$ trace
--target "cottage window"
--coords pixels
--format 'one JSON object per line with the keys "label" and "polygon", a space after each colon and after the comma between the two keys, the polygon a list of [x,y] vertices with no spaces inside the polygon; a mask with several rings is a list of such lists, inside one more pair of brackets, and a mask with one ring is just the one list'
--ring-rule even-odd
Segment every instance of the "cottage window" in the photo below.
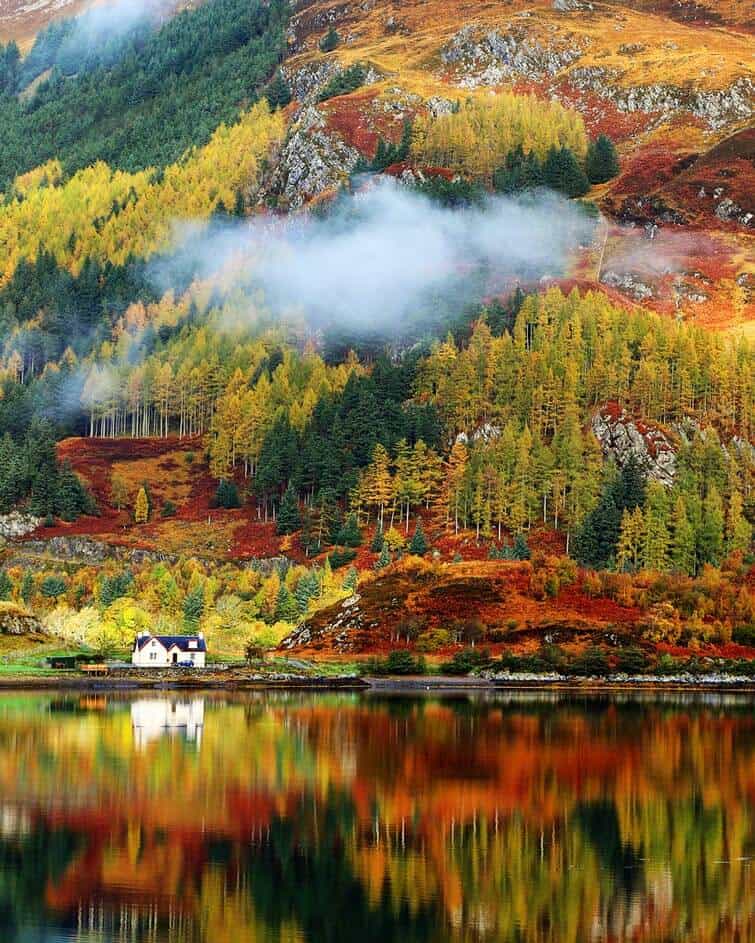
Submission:
{"label": "cottage window", "polygon": [[196,649],[197,647],[197,642],[195,641],[190,641],[188,645],[189,649]]}

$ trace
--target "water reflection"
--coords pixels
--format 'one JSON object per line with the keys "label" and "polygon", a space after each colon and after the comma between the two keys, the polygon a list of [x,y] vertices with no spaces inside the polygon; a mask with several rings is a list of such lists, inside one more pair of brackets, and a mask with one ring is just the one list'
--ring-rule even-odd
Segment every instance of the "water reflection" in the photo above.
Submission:
{"label": "water reflection", "polygon": [[573,699],[530,693],[447,700],[270,694],[235,698],[58,698],[0,697],[0,940],[4,941],[143,941],[151,943],[227,943],[304,941],[509,941],[519,943],[583,943],[587,941],[755,941],[755,724],[752,700],[735,696]]}
{"label": "water reflection", "polygon": [[180,700],[151,698],[136,700],[131,705],[131,719],[135,746],[142,750],[152,742],[164,736],[178,737],[200,749],[204,722],[204,699]]}

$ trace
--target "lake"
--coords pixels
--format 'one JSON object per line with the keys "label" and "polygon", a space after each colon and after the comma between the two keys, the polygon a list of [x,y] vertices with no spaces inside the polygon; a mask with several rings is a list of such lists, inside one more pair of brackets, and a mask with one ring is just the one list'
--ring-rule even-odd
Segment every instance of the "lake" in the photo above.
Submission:
{"label": "lake", "polygon": [[736,694],[575,696],[532,692],[440,698],[274,692],[226,697],[151,693],[137,695],[0,695],[0,940],[4,943],[146,941],[157,943],[259,943],[478,941],[573,943],[754,941],[755,928],[755,699]]}

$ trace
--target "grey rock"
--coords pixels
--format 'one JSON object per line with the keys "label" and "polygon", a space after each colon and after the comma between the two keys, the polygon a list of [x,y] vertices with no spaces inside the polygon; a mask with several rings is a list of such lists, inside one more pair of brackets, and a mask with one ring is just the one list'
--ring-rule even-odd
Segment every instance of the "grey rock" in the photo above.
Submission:
{"label": "grey rock", "polygon": [[572,37],[565,37],[552,46],[546,46],[527,36],[526,30],[518,29],[502,34],[496,30],[485,30],[475,24],[469,24],[456,33],[441,51],[441,58],[444,63],[455,67],[460,72],[459,86],[469,88],[499,84],[513,77],[521,76],[532,79],[554,76],[580,58],[581,50],[577,40]]}
{"label": "grey rock", "polygon": [[287,207],[294,210],[299,209],[313,199],[330,190],[337,189],[347,183],[350,174],[358,164],[360,153],[345,143],[339,135],[327,129],[324,115],[313,105],[308,105],[302,110],[297,121],[291,128],[282,149],[269,189],[283,199]]}
{"label": "grey rock", "polygon": [[641,280],[636,274],[628,272],[618,272],[611,270],[606,270],[601,276],[601,283],[618,290],[639,302],[645,301],[655,296],[654,288],[649,284]]}
{"label": "grey rock", "polygon": [[603,409],[595,412],[591,421],[591,429],[601,446],[604,456],[612,458],[620,468],[634,458],[646,472],[649,478],[657,481],[667,487],[673,486],[676,470],[676,456],[675,445],[660,427],[642,423],[642,427],[623,410],[616,416],[610,411]]}
{"label": "grey rock", "polygon": [[15,539],[23,537],[33,532],[40,526],[42,522],[41,518],[15,510],[6,515],[0,515],[0,537],[7,539]]}

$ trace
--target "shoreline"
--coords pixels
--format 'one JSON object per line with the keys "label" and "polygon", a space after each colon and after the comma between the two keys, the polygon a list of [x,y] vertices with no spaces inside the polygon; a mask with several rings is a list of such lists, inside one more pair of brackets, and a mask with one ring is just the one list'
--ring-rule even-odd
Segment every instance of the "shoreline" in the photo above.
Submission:
{"label": "shoreline", "polygon": [[638,691],[652,692],[675,691],[721,691],[755,695],[755,678],[714,675],[707,676],[631,677],[614,678],[543,676],[481,678],[449,676],[380,677],[338,676],[300,676],[217,678],[184,677],[180,678],[165,678],[89,677],[60,675],[0,677],[0,693],[14,691],[127,692],[150,691],[180,692],[306,691],[336,692],[340,691],[373,694],[490,694],[517,691],[545,691],[599,693]]}

